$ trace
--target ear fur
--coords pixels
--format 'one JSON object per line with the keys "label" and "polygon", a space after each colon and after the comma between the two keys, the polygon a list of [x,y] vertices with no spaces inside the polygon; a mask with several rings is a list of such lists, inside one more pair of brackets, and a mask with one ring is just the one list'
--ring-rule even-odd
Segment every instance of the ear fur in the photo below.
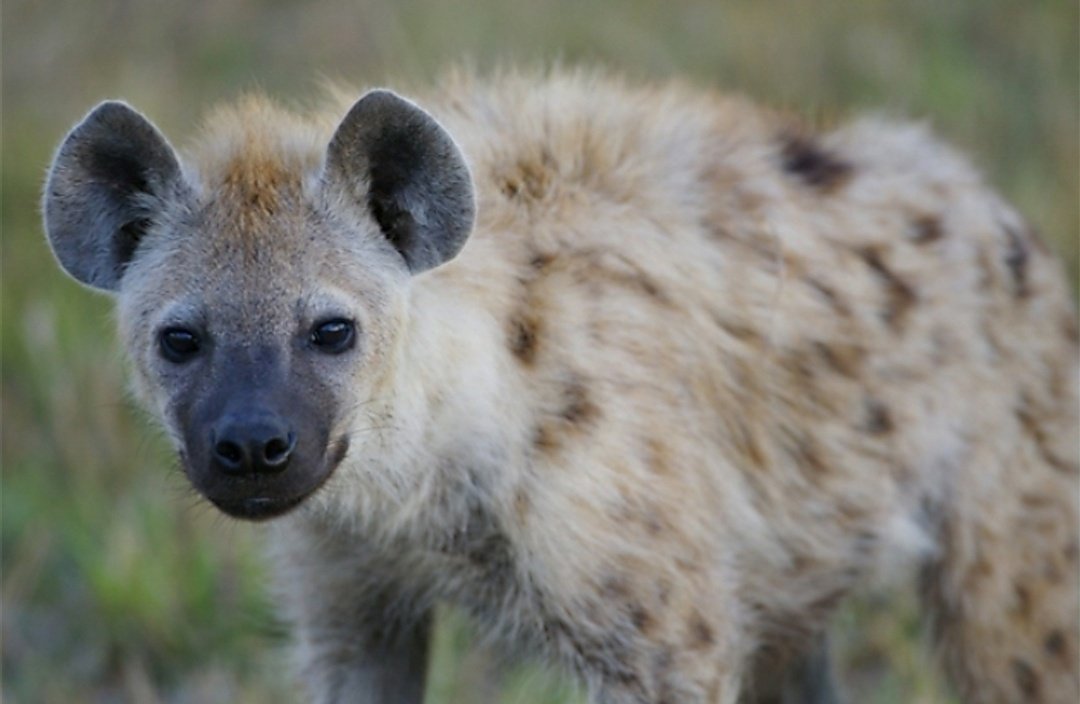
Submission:
{"label": "ear fur", "polygon": [[453,258],[463,246],[471,230],[475,215],[474,195],[471,177],[461,152],[447,132],[427,113],[412,103],[387,90],[375,90],[368,93],[355,103],[335,132],[327,151],[326,178],[344,192],[348,198],[368,211],[389,241],[398,251],[413,274],[435,267]]}
{"label": "ear fur", "polygon": [[124,271],[154,215],[164,199],[179,192],[184,187],[180,167],[174,151],[161,134],[147,119],[123,102],[110,101],[99,104],[63,140],[53,161],[46,183],[43,201],[44,222],[48,240],[61,266],[79,282],[104,290],[116,290]]}

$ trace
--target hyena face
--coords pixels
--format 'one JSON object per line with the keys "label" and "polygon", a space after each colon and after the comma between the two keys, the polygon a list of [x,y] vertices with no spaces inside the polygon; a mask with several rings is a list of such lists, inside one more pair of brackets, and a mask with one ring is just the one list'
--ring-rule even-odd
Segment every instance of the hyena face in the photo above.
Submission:
{"label": "hyena face", "polygon": [[47,186],[44,206],[49,240],[62,266],[81,283],[117,293],[122,336],[135,370],[137,392],[170,431],[192,485],[227,514],[252,519],[271,517],[298,505],[327,479],[348,451],[351,420],[392,366],[394,349],[405,319],[408,277],[446,261],[459,251],[471,228],[474,206],[469,173],[454,143],[429,115],[395,95],[380,90],[363,97],[341,122],[318,164],[261,131],[271,126],[252,126],[249,141],[194,175],[184,171],[170,146],[148,120],[121,103],[103,103],[72,131],[60,147]]}

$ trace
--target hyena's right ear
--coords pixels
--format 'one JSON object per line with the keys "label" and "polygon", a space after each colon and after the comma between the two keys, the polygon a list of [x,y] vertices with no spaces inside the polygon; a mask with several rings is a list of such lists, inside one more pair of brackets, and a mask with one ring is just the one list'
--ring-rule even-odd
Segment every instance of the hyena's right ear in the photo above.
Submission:
{"label": "hyena's right ear", "polygon": [[99,289],[116,290],[125,267],[135,252],[141,238],[166,199],[181,193],[185,187],[176,155],[161,133],[145,118],[124,103],[112,101],[99,104],[64,139],[54,159],[45,188],[43,208],[45,227],[49,242],[61,266],[78,281]]}
{"label": "hyena's right ear", "polygon": [[363,96],[350,110],[334,134],[327,151],[326,180],[357,207],[365,208],[414,274],[437,266],[452,258],[460,251],[472,229],[475,207],[472,180],[463,156],[452,138],[428,113],[409,101],[387,90],[374,90]]}

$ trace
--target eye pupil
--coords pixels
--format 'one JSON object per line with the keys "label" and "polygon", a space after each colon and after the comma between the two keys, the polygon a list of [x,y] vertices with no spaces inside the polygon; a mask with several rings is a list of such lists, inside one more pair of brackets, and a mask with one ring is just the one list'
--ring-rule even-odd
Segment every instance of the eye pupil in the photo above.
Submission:
{"label": "eye pupil", "polygon": [[355,338],[353,322],[347,320],[337,319],[318,323],[313,327],[310,337],[311,344],[319,350],[327,353],[336,354],[346,351],[352,347]]}
{"label": "eye pupil", "polygon": [[177,363],[185,362],[197,354],[201,347],[201,342],[197,334],[190,330],[184,328],[172,327],[162,331],[159,338],[160,346],[163,356],[170,361]]}

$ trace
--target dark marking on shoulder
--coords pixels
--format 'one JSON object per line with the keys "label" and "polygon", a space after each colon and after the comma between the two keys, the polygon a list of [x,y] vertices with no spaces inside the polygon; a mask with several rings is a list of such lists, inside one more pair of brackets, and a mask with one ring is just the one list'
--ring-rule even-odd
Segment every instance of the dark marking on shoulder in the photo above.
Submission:
{"label": "dark marking on shoulder", "polygon": [[1063,554],[1065,558],[1070,564],[1074,564],[1080,561],[1080,542],[1073,540],[1068,543],[1063,550]]}
{"label": "dark marking on shoulder", "polygon": [[1072,314],[1068,312],[1064,314],[1062,321],[1062,333],[1065,339],[1074,346],[1080,345],[1080,325],[1078,325],[1077,319]]}
{"label": "dark marking on shoulder", "polygon": [[887,302],[883,315],[886,323],[895,330],[901,329],[907,314],[916,303],[918,299],[917,295],[913,288],[893,271],[885,262],[879,249],[875,247],[864,247],[857,252],[860,257],[881,281],[886,289]]}
{"label": "dark marking on shoulder", "polygon": [[830,369],[847,378],[856,378],[859,374],[865,355],[864,349],[855,345],[846,343],[833,343],[817,342],[813,344],[819,355]]}
{"label": "dark marking on shoulder", "polygon": [[530,267],[536,271],[540,271],[547,268],[555,259],[555,255],[548,253],[541,253],[537,252],[532,256],[529,262]]}
{"label": "dark marking on shoulder", "polygon": [[705,649],[711,647],[715,642],[715,636],[713,630],[700,613],[696,611],[692,614],[688,623],[691,642],[691,647],[698,649]]}
{"label": "dark marking on shoulder", "polygon": [[509,332],[509,346],[512,352],[523,364],[530,366],[536,361],[541,323],[540,319],[533,313],[526,311],[511,320]]}
{"label": "dark marking on shoulder", "polygon": [[656,584],[656,591],[657,601],[663,608],[669,605],[672,590],[672,586],[669,579],[661,577]]}
{"label": "dark marking on shoulder", "polygon": [[767,456],[762,448],[758,434],[755,429],[748,423],[746,418],[739,416],[732,420],[733,441],[741,452],[748,457],[754,466],[760,469],[765,469],[768,465]]}
{"label": "dark marking on shoulder", "polygon": [[1051,440],[1045,429],[1036,416],[1030,397],[1026,394],[1021,394],[1016,410],[1016,416],[1021,426],[1034,443],[1044,461],[1056,470],[1065,474],[1080,474],[1080,463],[1057,456],[1051,447]]}
{"label": "dark marking on shoulder", "polygon": [[654,510],[644,514],[642,521],[649,535],[655,537],[664,532],[665,527],[664,523],[661,519],[659,513]]}
{"label": "dark marking on shoulder", "polygon": [[1048,633],[1044,641],[1044,649],[1049,654],[1056,657],[1066,657],[1067,643],[1063,630],[1056,629]]}
{"label": "dark marking on shoulder", "polygon": [[1019,690],[1026,697],[1025,701],[1030,702],[1036,701],[1040,696],[1041,687],[1039,677],[1034,668],[1026,661],[1020,658],[1013,658],[1011,663],[1014,679]]}
{"label": "dark marking on shoulder", "polygon": [[648,467],[655,475],[662,476],[670,474],[672,470],[669,448],[665,445],[663,441],[655,438],[649,438],[646,442]]}
{"label": "dark marking on shoulder", "polygon": [[535,428],[532,439],[533,445],[541,454],[550,454],[561,448],[561,442],[556,431],[547,423],[540,423]]}
{"label": "dark marking on shoulder", "polygon": [[634,629],[643,635],[647,635],[652,631],[656,624],[656,620],[652,614],[644,605],[637,601],[632,601],[627,605],[631,623]]}
{"label": "dark marking on shoulder", "polygon": [[804,279],[805,283],[815,290],[834,312],[845,317],[850,317],[852,313],[851,308],[845,300],[843,300],[833,287],[811,276],[806,276]]}
{"label": "dark marking on shoulder", "polygon": [[562,447],[565,438],[574,433],[580,434],[594,424],[601,416],[601,409],[592,399],[587,382],[580,374],[570,373],[564,382],[561,395],[556,406],[541,415],[538,420],[533,437],[533,446],[541,453],[550,454]]}
{"label": "dark marking on shoulder", "polygon": [[615,572],[607,575],[603,580],[600,587],[601,593],[606,599],[618,600],[620,601],[624,600],[629,596],[631,592],[626,579],[622,574]]}
{"label": "dark marking on shoulder", "polygon": [[851,178],[853,171],[851,164],[830,153],[817,142],[809,137],[788,132],[781,137],[781,156],[783,169],[789,174],[798,178],[805,184],[823,193],[831,192],[842,186]]}
{"label": "dark marking on shoulder", "polygon": [[1004,225],[1003,227],[1007,241],[1007,250],[1005,258],[1005,262],[1012,279],[1014,296],[1019,299],[1027,298],[1031,294],[1028,272],[1028,267],[1030,256],[1030,245],[1026,236],[1015,228],[1009,225]]}
{"label": "dark marking on shoulder", "polygon": [[873,397],[867,397],[865,400],[865,407],[866,419],[864,427],[869,434],[876,435],[886,434],[890,432],[894,429],[894,424],[890,410],[882,401]]}
{"label": "dark marking on shoulder", "polygon": [[1032,599],[1029,589],[1023,584],[1018,582],[1013,585],[1016,604],[1015,611],[1021,619],[1026,619],[1030,617],[1032,605]]}
{"label": "dark marking on shoulder", "polygon": [[821,455],[819,447],[810,436],[803,435],[795,438],[793,442],[789,444],[788,449],[792,457],[800,468],[814,475],[823,475],[828,473],[830,468]]}
{"label": "dark marking on shoulder", "polygon": [[561,412],[562,418],[572,425],[579,426],[586,424],[593,420],[599,415],[600,409],[590,398],[589,390],[583,380],[574,377],[567,385],[564,391],[565,404]]}
{"label": "dark marking on shoulder", "polygon": [[710,315],[718,328],[731,337],[740,341],[751,344],[757,344],[761,342],[761,337],[758,331],[748,325],[725,318],[715,311],[710,311]]}
{"label": "dark marking on shoulder", "polygon": [[937,216],[931,215],[924,215],[914,219],[912,223],[912,241],[917,244],[922,245],[930,244],[941,240],[944,236],[944,230],[940,220]]}

